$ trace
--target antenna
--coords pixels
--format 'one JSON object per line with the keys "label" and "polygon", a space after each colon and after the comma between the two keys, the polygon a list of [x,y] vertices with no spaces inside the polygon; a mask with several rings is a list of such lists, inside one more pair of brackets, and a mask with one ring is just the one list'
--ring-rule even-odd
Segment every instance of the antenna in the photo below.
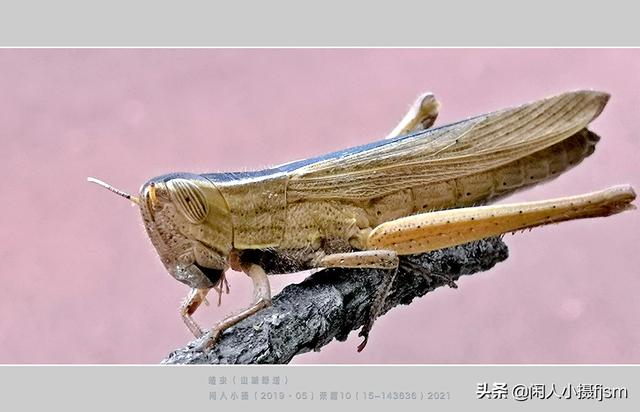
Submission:
{"label": "antenna", "polygon": [[98,179],[92,177],[88,177],[87,180],[89,182],[94,183],[109,190],[114,193],[127,199],[133,202],[139,206],[139,200],[137,196],[133,196],[114,187]]}

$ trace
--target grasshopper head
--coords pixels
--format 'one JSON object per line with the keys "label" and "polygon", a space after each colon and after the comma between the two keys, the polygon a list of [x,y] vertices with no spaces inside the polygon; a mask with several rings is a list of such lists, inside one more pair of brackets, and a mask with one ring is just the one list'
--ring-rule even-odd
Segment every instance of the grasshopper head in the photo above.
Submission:
{"label": "grasshopper head", "polygon": [[212,182],[201,176],[193,174],[171,174],[153,178],[143,185],[140,191],[140,200],[139,205],[145,228],[165,267],[174,278],[192,287],[199,288],[209,288],[218,284],[221,280],[223,272],[227,269],[226,257],[232,246],[232,229],[229,211],[225,200]]}
{"label": "grasshopper head", "polygon": [[212,182],[202,176],[194,174],[179,173],[160,176],[150,180],[141,187],[139,197],[134,197],[93,179],[91,180],[108,188],[118,194],[131,200],[139,206],[144,225],[148,235],[166,269],[174,278],[194,288],[209,288],[219,285],[222,281],[224,271],[228,268],[227,257],[232,245],[232,227],[229,211],[225,200]]}

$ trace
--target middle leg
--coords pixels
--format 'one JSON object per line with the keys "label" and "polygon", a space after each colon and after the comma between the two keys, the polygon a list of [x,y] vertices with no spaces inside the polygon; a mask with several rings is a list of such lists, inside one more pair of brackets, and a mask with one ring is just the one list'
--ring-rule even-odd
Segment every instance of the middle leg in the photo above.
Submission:
{"label": "middle leg", "polygon": [[399,261],[397,253],[391,250],[370,250],[366,251],[359,251],[347,253],[337,253],[324,256],[317,261],[316,266],[321,267],[362,268],[377,269],[383,270],[383,278],[381,284],[377,286],[373,300],[369,308],[369,312],[367,320],[358,335],[364,338],[357,348],[358,352],[362,351],[368,342],[368,337],[371,330],[376,319],[380,313],[389,294],[394,280],[398,271]]}

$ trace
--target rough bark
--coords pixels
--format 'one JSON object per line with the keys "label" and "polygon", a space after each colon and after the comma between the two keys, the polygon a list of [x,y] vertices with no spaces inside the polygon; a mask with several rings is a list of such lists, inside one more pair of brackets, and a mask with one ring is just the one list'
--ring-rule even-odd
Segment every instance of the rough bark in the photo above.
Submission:
{"label": "rough bark", "polygon": [[[314,274],[298,284],[289,285],[273,298],[273,305],[259,312],[224,332],[216,346],[207,353],[197,349],[199,339],[169,354],[161,363],[170,364],[265,364],[288,363],[295,355],[313,350],[318,350],[333,340],[344,341],[352,330],[359,329],[367,320],[370,304],[384,275],[384,271],[371,269],[325,269]],[[400,304],[408,304],[414,299],[444,285],[455,287],[454,281],[461,276],[487,270],[508,257],[508,249],[500,238],[491,238],[484,240],[420,255],[402,258],[400,269],[385,303],[381,315]],[[376,339],[376,328],[374,324],[370,339]]]}

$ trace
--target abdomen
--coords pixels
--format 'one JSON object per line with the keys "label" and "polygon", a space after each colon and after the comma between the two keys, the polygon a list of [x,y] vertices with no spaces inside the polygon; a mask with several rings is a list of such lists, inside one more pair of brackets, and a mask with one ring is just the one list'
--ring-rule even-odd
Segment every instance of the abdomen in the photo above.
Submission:
{"label": "abdomen", "polygon": [[576,165],[593,152],[599,139],[597,135],[584,128],[583,130],[557,144],[503,166],[483,172],[445,181],[431,185],[408,188],[370,201],[366,208],[373,226],[397,218],[430,211],[479,205],[522,189],[554,178]]}

